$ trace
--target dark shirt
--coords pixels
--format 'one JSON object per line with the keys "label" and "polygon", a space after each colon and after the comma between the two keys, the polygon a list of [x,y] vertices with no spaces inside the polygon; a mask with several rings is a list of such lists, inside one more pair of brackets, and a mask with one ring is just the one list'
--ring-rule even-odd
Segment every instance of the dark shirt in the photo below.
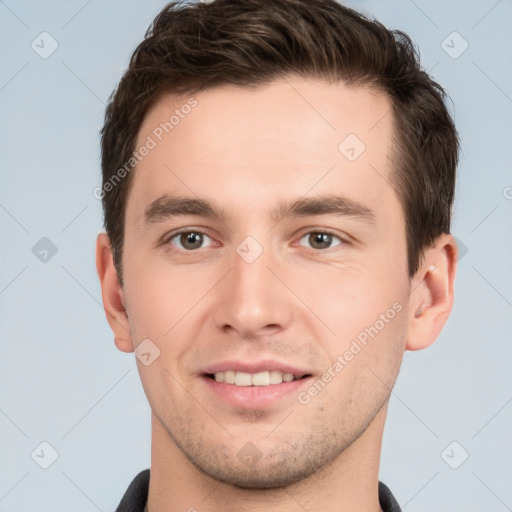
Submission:
{"label": "dark shirt", "polygon": [[[147,501],[149,485],[150,470],[148,469],[139,473],[130,484],[119,505],[115,512],[143,512]],[[386,485],[379,481],[379,499],[380,505],[384,512],[401,512],[399,505]]]}

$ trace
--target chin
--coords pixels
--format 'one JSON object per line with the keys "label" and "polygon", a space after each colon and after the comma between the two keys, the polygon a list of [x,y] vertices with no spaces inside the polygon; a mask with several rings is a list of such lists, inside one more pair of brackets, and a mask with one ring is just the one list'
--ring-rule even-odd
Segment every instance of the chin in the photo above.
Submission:
{"label": "chin", "polygon": [[234,487],[245,489],[275,489],[289,486],[297,483],[307,478],[316,472],[318,468],[297,467],[290,464],[286,466],[282,464],[263,464],[258,461],[259,468],[248,468],[238,465],[213,468],[199,468],[209,476],[217,480]]}
{"label": "chin", "polygon": [[235,487],[246,489],[275,489],[290,486],[306,479],[336,459],[345,446],[336,446],[333,441],[336,436],[329,436],[330,442],[325,442],[327,438],[322,436],[322,442],[311,440],[300,443],[289,443],[276,445],[272,447],[268,445],[260,451],[253,443],[247,442],[239,451],[233,451],[233,447],[218,445],[203,450],[196,444],[181,447],[188,460],[202,473],[214,479]]}

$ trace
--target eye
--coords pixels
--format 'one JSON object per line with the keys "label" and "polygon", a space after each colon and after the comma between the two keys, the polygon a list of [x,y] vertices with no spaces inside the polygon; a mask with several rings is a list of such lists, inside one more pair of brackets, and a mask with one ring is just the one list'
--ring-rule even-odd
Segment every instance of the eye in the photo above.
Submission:
{"label": "eye", "polygon": [[[299,241],[299,245],[304,240],[311,244],[310,247],[314,249],[328,249],[339,245],[343,242],[340,237],[337,236],[328,232],[315,231],[305,234]],[[338,243],[333,243],[333,241]]]}
{"label": "eye", "polygon": [[167,241],[170,244],[184,250],[190,251],[201,248],[204,242],[208,241],[212,242],[212,239],[205,234],[201,232],[193,230],[188,230],[177,233],[169,237]]}

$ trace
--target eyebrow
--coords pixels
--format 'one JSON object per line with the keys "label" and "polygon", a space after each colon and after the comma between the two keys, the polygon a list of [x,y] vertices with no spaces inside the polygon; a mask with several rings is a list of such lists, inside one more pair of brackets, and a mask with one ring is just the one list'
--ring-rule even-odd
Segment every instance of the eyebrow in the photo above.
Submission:
{"label": "eyebrow", "polygon": [[[360,203],[349,198],[333,195],[323,195],[309,198],[302,198],[291,201],[286,201],[271,211],[272,219],[279,221],[288,217],[300,217],[326,215],[344,216],[357,218],[373,224],[376,218],[375,211]],[[179,216],[194,215],[221,221],[226,221],[226,215],[224,209],[220,209],[208,200],[198,198],[181,196],[164,195],[148,205],[144,212],[144,223],[146,227]]]}

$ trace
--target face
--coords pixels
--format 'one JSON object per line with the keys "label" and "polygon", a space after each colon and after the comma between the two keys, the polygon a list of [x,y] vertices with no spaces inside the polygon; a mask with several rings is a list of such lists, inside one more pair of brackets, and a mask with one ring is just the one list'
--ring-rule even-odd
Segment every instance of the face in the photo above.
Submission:
{"label": "face", "polygon": [[[138,361],[140,375],[156,421],[169,442],[177,446],[195,467],[217,479],[244,487],[276,487],[300,481],[334,460],[365,431],[387,402],[405,349],[409,285],[404,215],[391,181],[392,116],[390,103],[382,93],[365,88],[294,78],[251,89],[223,86],[198,93],[193,98],[166,95],[146,114],[136,146],[153,146],[137,165],[127,203],[123,260],[125,305],[134,349],[147,338],[157,358],[147,366]],[[164,124],[178,110],[171,129]]]}

